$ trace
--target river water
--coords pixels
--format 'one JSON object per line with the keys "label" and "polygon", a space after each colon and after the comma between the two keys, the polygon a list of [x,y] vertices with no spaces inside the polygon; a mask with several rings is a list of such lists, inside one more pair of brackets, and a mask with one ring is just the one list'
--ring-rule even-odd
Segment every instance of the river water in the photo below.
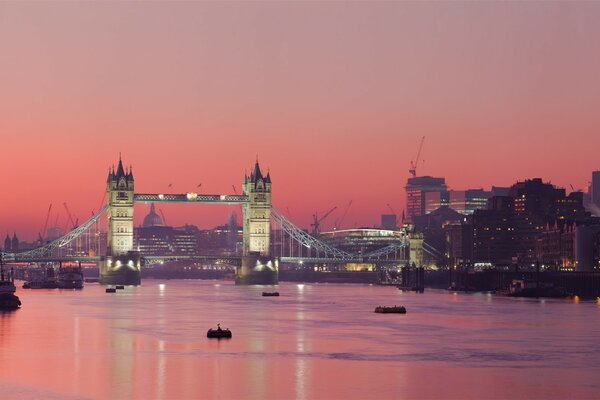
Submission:
{"label": "river water", "polygon": [[[144,280],[143,285],[108,294],[99,284],[87,284],[82,291],[48,290],[17,290],[24,306],[16,312],[0,313],[0,399],[438,399],[531,399],[600,398],[600,305],[591,301],[522,299],[428,290],[423,294],[404,293],[393,287],[347,284],[280,284],[277,288],[236,286],[227,281],[174,280]],[[206,339],[206,330],[219,324],[232,330],[232,340]],[[377,305],[405,305],[408,311],[406,315],[373,313]],[[279,290],[281,297],[261,297],[263,291]]]}

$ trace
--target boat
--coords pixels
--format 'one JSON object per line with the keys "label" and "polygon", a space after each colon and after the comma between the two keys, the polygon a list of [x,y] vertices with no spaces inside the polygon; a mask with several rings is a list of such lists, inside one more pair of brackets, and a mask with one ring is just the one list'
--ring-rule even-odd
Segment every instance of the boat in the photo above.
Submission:
{"label": "boat", "polygon": [[572,295],[559,288],[555,287],[553,284],[549,284],[533,280],[517,279],[513,279],[506,294],[511,297],[540,298],[540,297],[547,298],[563,298],[572,297]]}
{"label": "boat", "polygon": [[21,305],[21,301],[15,294],[16,290],[16,286],[14,284],[14,276],[11,269],[11,273],[5,275],[2,259],[0,254],[0,310],[4,310],[9,311],[18,309]]}
{"label": "boat", "polygon": [[207,332],[207,338],[219,338],[217,339],[224,338],[232,338],[232,333],[228,328],[224,329],[221,329],[219,325],[218,327],[219,328],[215,329],[210,328]]}
{"label": "boat", "polygon": [[[45,269],[45,272],[38,272],[37,276],[33,277],[22,285],[22,288],[27,289],[53,289],[58,288],[58,283],[54,274],[54,270],[51,266]],[[38,276],[43,275],[44,276]]]}
{"label": "boat", "polygon": [[115,289],[119,290],[123,290],[124,289],[124,285],[117,285],[116,284]]}
{"label": "boat", "polygon": [[267,297],[278,296],[280,295],[279,292],[262,292],[262,296]]}
{"label": "boat", "polygon": [[377,313],[389,313],[406,314],[406,308],[403,306],[395,306],[391,307],[385,306],[379,306],[377,307],[376,307],[374,312]]}
{"label": "boat", "polygon": [[116,293],[116,288],[106,288],[105,292],[108,293]]}
{"label": "boat", "polygon": [[84,283],[82,270],[80,265],[76,267],[60,267],[58,274],[58,287],[61,289],[82,289]]}

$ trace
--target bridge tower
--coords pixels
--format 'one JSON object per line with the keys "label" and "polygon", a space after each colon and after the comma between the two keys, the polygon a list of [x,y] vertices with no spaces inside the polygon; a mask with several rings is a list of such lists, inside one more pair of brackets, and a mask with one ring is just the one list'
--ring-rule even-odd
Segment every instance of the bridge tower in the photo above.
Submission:
{"label": "bridge tower", "polygon": [[270,220],[272,203],[271,192],[271,183],[270,172],[263,176],[257,159],[253,172],[249,176],[245,175],[242,187],[244,195],[248,196],[248,202],[243,205],[243,250],[242,265],[236,272],[236,284],[276,284],[278,280],[278,260],[270,258],[270,237],[271,233]]}
{"label": "bridge tower", "polygon": [[140,255],[133,248],[133,222],[134,200],[134,179],[131,166],[126,172],[120,157],[117,170],[109,169],[107,181],[107,191],[106,196],[109,207],[107,211],[108,217],[107,250],[106,259],[100,263],[100,282],[104,284],[114,284],[139,285],[141,280],[140,273]]}

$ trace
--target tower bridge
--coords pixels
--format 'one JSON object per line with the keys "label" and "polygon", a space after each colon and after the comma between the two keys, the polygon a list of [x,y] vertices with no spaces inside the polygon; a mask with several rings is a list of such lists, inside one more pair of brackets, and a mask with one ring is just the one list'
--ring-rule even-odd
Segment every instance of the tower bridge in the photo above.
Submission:
{"label": "tower bridge", "polygon": [[[76,228],[59,238],[38,248],[18,253],[1,253],[4,261],[99,261],[100,283],[113,284],[140,284],[140,272],[143,261],[150,263],[170,259],[196,259],[200,260],[227,259],[236,265],[236,284],[277,284],[279,262],[294,263],[338,263],[375,262],[381,264],[407,264],[408,238],[400,240],[380,249],[365,254],[354,254],[336,248],[301,229],[272,207],[272,184],[270,174],[263,175],[257,160],[252,173],[243,177],[242,194],[203,194],[191,192],[179,194],[149,193],[135,193],[132,167],[125,169],[120,158],[117,168],[109,169],[106,185],[106,203],[101,210]],[[242,205],[243,252],[241,256],[145,256],[134,250],[134,203],[170,203]],[[105,212],[107,216],[107,248],[105,257],[93,257],[61,256],[56,254],[91,228]],[[272,223],[279,228],[280,252],[276,255],[272,250]]]}

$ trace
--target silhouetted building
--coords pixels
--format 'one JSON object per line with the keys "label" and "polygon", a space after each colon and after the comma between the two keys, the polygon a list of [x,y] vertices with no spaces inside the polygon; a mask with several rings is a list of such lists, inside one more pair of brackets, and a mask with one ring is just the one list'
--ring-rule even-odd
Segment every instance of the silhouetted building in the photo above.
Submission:
{"label": "silhouetted building", "polygon": [[561,230],[567,223],[584,221],[590,217],[583,206],[583,195],[579,192],[573,192],[567,196],[564,189],[556,188],[538,178],[517,183],[511,187],[508,196],[498,196],[490,198],[488,202],[488,210],[476,210],[473,215],[473,262],[490,263],[496,265],[526,264],[538,261],[539,246],[538,241],[543,235],[548,224],[556,222]]}
{"label": "silhouetted building", "polygon": [[[447,192],[447,187],[445,183],[445,178],[439,178],[427,176],[409,178],[405,187],[407,198],[407,222],[412,222],[414,217],[424,215],[426,212],[427,207],[426,198],[426,193],[433,192]],[[430,195],[430,199],[431,203],[434,203],[437,196]],[[439,205],[442,202],[440,193]]]}
{"label": "silhouetted building", "polygon": [[397,216],[394,214],[382,214],[381,217],[381,225],[383,229],[390,230],[396,230],[397,228]]}
{"label": "silhouetted building", "polygon": [[600,171],[593,171],[592,173],[591,192],[591,203],[597,207],[600,207]]}
{"label": "silhouetted building", "polygon": [[5,239],[4,242],[4,252],[8,252],[6,253],[12,252],[12,243],[10,238],[8,234],[7,234]]}
{"label": "silhouetted building", "polygon": [[465,222],[466,223],[452,223],[445,226],[447,256],[451,266],[468,265],[472,264],[473,260],[473,225]]}
{"label": "silhouetted building", "polygon": [[491,196],[508,196],[510,191],[510,187],[500,187],[492,186],[491,191]]}
{"label": "silhouetted building", "polygon": [[423,234],[424,242],[442,254],[446,254],[446,246],[447,242],[446,238],[445,227],[450,224],[462,223],[466,217],[447,206],[443,206],[427,214],[415,217],[413,223],[417,231]]}

